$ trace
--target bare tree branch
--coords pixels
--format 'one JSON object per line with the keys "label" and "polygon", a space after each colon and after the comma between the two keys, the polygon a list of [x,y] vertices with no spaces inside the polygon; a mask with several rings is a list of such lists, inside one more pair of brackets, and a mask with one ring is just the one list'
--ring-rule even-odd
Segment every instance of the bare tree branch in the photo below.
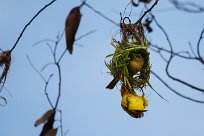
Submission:
{"label": "bare tree branch", "polygon": [[118,26],[119,24],[114,21],[103,14],[95,9],[91,6],[85,2],[84,3],[85,7],[86,6],[93,11],[107,20],[114,24]]}
{"label": "bare tree branch", "polygon": [[168,77],[175,81],[179,82],[184,85],[196,90],[202,92],[204,92],[204,89],[197,87],[189,83],[185,82],[185,81],[175,77],[176,76],[171,75],[169,71],[169,67],[172,60],[174,56],[171,56],[168,61],[166,67],[165,71],[166,71]]}
{"label": "bare tree branch", "polygon": [[141,16],[139,20],[136,20],[138,21],[134,24],[138,24],[137,23],[142,21],[142,20],[146,15],[147,13],[151,13],[151,11],[157,4],[159,0],[156,0],[152,6],[144,12],[142,16]]}
{"label": "bare tree branch", "polygon": [[181,97],[189,100],[197,103],[202,103],[203,105],[204,101],[197,100],[183,95],[171,87],[169,86],[171,85],[169,85],[157,74],[153,71],[150,72],[160,81],[170,90],[176,94]]}
{"label": "bare tree branch", "polygon": [[31,60],[27,54],[27,58],[30,64],[35,71],[41,78],[45,83],[46,81],[46,79],[44,77],[37,69],[33,64]]}
{"label": "bare tree branch", "polygon": [[[173,57],[177,56],[181,57],[185,59],[194,60],[198,60],[202,62],[202,57],[201,59],[199,55],[198,55],[199,57],[194,56],[196,57],[186,56],[181,55],[180,56],[181,52],[175,53],[173,49],[173,47],[167,32],[165,30],[159,23],[153,14],[150,11],[150,14],[153,20],[157,26],[162,32],[165,36],[167,41],[170,48],[170,50],[164,49],[161,48],[156,46],[151,46],[154,47],[157,49],[157,53],[159,53],[159,55],[160,55],[162,59],[164,59],[161,55],[160,50],[162,50],[168,53],[169,53],[170,57],[167,60],[167,62],[165,58],[166,66],[165,70],[166,72],[166,73],[169,78],[186,86],[201,92],[204,92],[204,89],[202,88],[196,87],[196,86],[186,82],[186,81],[180,79],[175,77],[176,76],[171,75],[169,69],[170,64],[173,58]],[[202,30],[197,46],[197,48],[198,48],[200,44],[200,41],[203,37],[202,38],[203,32]],[[184,51],[186,53],[189,55],[189,53]]]}
{"label": "bare tree branch", "polygon": [[199,60],[204,66],[204,59],[201,55],[200,51],[200,47],[201,41],[204,37],[203,33],[204,35],[204,29],[203,29],[200,35],[197,45],[197,52],[199,59]]}
{"label": "bare tree branch", "polygon": [[37,69],[33,64],[28,55],[27,58],[30,64],[35,71],[41,78],[44,82],[45,84],[45,86],[44,91],[48,101],[51,107],[54,108],[54,107],[51,101],[47,92],[47,88],[51,78],[52,78],[54,74],[51,74],[48,79],[47,81],[44,77]]}
{"label": "bare tree branch", "polygon": [[175,56],[177,56],[181,58],[193,60],[197,60],[200,58],[195,57],[191,57],[190,53],[186,51],[182,52],[188,55],[187,56],[182,54],[179,52],[180,53],[172,52],[169,50],[158,46],[151,43],[149,43],[150,49],[151,49],[156,52],[161,52],[162,51],[167,53],[171,53]]}
{"label": "bare tree branch", "polygon": [[0,106],[5,106],[7,103],[6,97],[5,99],[3,96],[0,96],[0,100],[3,100],[4,102],[4,103],[3,105],[0,101]]}
{"label": "bare tree branch", "polygon": [[17,45],[23,34],[27,28],[34,20],[38,15],[48,7],[53,4],[56,0],[52,0],[51,2],[47,4],[34,15],[31,19],[24,27],[17,39],[15,43],[11,49],[10,51],[12,52],[15,48]]}
{"label": "bare tree branch", "polygon": [[181,2],[178,0],[169,0],[169,2],[173,5],[175,5],[173,6],[179,10],[190,13],[199,13],[204,12],[204,7],[201,6],[189,1],[190,2]]}

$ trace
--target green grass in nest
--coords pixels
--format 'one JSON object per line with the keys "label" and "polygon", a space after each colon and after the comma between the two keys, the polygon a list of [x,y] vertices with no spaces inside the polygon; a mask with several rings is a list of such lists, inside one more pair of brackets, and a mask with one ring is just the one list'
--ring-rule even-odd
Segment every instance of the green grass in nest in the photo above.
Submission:
{"label": "green grass in nest", "polygon": [[[140,88],[143,86],[150,85],[149,83],[150,73],[149,54],[148,49],[148,45],[146,44],[145,46],[134,44],[136,43],[128,43],[122,44],[121,42],[117,41],[113,38],[112,41],[112,45],[115,49],[115,53],[106,56],[106,58],[111,57],[112,57],[112,60],[108,62],[105,62],[106,65],[110,71],[111,75],[120,79],[122,83],[123,83],[127,86],[132,90],[134,88]],[[144,64],[142,69],[139,73],[134,76],[133,77],[129,75],[128,69],[128,65],[130,57],[133,54],[139,54],[143,57],[144,61]]]}

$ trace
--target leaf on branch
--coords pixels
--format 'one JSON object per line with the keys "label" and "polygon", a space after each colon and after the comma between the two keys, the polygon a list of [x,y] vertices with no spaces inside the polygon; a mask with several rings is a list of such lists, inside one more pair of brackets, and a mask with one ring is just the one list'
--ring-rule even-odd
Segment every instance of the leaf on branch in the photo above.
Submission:
{"label": "leaf on branch", "polygon": [[139,0],[139,2],[150,3],[152,1],[150,0]]}
{"label": "leaf on branch", "polygon": [[54,113],[54,109],[51,109],[49,110],[42,116],[36,121],[34,126],[36,127],[41,124],[48,120],[53,113]]}
{"label": "leaf on branch", "polygon": [[56,128],[54,129],[52,129],[48,130],[44,136],[56,136],[57,132],[58,129]]}
{"label": "leaf on branch", "polygon": [[4,84],[5,83],[8,72],[10,67],[11,61],[11,51],[10,50],[8,51],[4,51],[0,52],[0,68],[4,69],[3,70],[3,71],[0,76],[0,86],[2,83],[2,88]]}
{"label": "leaf on branch", "polygon": [[53,125],[55,120],[54,119],[55,115],[55,111],[53,109],[54,113],[53,111],[52,113],[47,120],[47,121],[44,125],[42,130],[40,134],[40,136],[50,136],[47,134],[51,134],[50,133],[52,134],[53,133],[55,133],[53,132],[52,133],[51,132],[48,131],[53,131],[53,130],[51,129],[53,129]]}
{"label": "leaf on branch", "polygon": [[80,10],[80,6],[73,8],[68,15],[66,19],[65,26],[65,32],[66,40],[67,50],[68,50],[71,55],[73,51],[73,45],[75,40],[75,36],[80,22],[81,16]]}

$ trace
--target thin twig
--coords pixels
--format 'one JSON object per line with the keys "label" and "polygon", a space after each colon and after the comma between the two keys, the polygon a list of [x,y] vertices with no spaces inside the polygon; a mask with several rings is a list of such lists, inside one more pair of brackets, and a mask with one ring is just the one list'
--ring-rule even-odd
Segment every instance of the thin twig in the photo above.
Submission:
{"label": "thin twig", "polygon": [[52,65],[56,65],[54,64],[56,63],[50,62],[46,64],[42,67],[41,72],[45,70],[48,66]]}
{"label": "thin twig", "polygon": [[41,40],[33,44],[32,47],[36,46],[44,42],[53,42],[54,44],[55,41],[51,39],[45,39]]}
{"label": "thin twig", "polygon": [[189,46],[192,53],[194,57],[198,56],[196,55],[190,42],[189,41]]}
{"label": "thin twig", "polygon": [[[153,44],[155,44],[149,43],[149,45],[150,47],[153,47],[153,48],[149,48],[152,49],[153,51],[158,52],[158,51],[162,51],[167,53],[172,53],[174,56],[178,56],[178,57],[184,58],[184,59],[198,60],[198,58],[197,57],[190,57],[190,56],[181,55],[180,53],[171,52],[170,50],[163,48]],[[154,50],[153,48],[155,48]],[[155,50],[156,49],[156,50]],[[189,53],[188,53],[189,54]]]}
{"label": "thin twig", "polygon": [[0,103],[1,106],[5,106],[7,103],[6,97],[5,99],[3,96],[0,96],[0,100],[1,99],[6,103],[4,104]]}
{"label": "thin twig", "polygon": [[[76,41],[78,41],[91,34],[97,31],[95,30],[97,29],[90,31],[82,35],[75,40]],[[60,63],[61,60],[65,54],[67,50],[68,49],[65,49],[59,58],[57,62]]]}
{"label": "thin twig", "polygon": [[94,30],[92,30],[78,37],[75,41],[78,41],[91,34],[97,31],[95,28]]}
{"label": "thin twig", "polygon": [[47,43],[46,44],[50,50],[52,54],[53,55],[54,55],[54,51],[50,45],[51,44]]}
{"label": "thin twig", "polygon": [[66,136],[70,130],[68,129],[64,132],[64,136]]}
{"label": "thin twig", "polygon": [[174,56],[171,56],[167,63],[165,70],[167,74],[167,76],[173,80],[178,82],[191,88],[201,92],[204,92],[204,89],[200,88],[197,87],[189,83],[185,82],[185,81],[175,77],[170,74],[169,70],[170,64]]}
{"label": "thin twig", "polygon": [[61,126],[60,124],[61,132],[61,136],[64,136],[63,131],[63,126],[62,119],[63,121],[62,114],[62,110],[59,110],[60,114],[60,122]]}
{"label": "thin twig", "polygon": [[45,84],[45,86],[44,91],[48,101],[51,107],[54,108],[53,104],[52,104],[47,92],[47,87],[49,83],[51,78],[52,78],[53,74],[50,75],[47,81],[44,77],[37,69],[33,64],[28,55],[27,58],[30,64],[35,71],[41,78],[44,82]]}
{"label": "thin twig", "polygon": [[159,28],[163,33],[165,36],[170,48],[170,57],[167,62],[167,64],[165,70],[168,77],[175,81],[180,82],[180,83],[185,85],[191,88],[199,91],[204,92],[204,89],[200,88],[197,87],[186,82],[175,77],[170,74],[169,69],[170,63],[174,56],[173,54],[174,50],[173,52],[173,47],[169,37],[167,33],[164,28],[160,25],[152,13],[149,14],[152,16],[152,17],[154,21]]}
{"label": "thin twig", "polygon": [[31,19],[24,27],[17,39],[15,43],[11,49],[10,51],[12,52],[15,48],[17,45],[23,34],[27,28],[34,20],[37,16],[49,6],[53,4],[56,0],[52,0],[51,2],[47,4],[34,15]]}
{"label": "thin twig", "polygon": [[174,5],[175,8],[182,11],[190,13],[200,13],[204,12],[204,7],[203,7],[192,2],[181,2],[177,0],[169,0],[169,2],[173,5]]}
{"label": "thin twig", "polygon": [[45,87],[44,91],[46,96],[49,103],[52,108],[53,110],[54,108],[54,107],[49,97],[49,95],[47,91],[47,88],[50,81],[54,74],[51,74],[48,79],[45,83]]}
{"label": "thin twig", "polygon": [[12,93],[5,87],[4,88],[10,96],[11,97],[13,97]]}
{"label": "thin twig", "polygon": [[60,31],[57,36],[57,40],[55,42],[54,52],[53,57],[54,57],[54,61],[57,62],[57,58],[56,54],[57,50],[57,45],[58,47],[59,43],[61,40],[64,34],[64,30],[60,35]]}
{"label": "thin twig", "polygon": [[204,101],[197,100],[189,97],[185,96],[174,89],[167,84],[160,76],[153,71],[150,72],[160,81],[170,90],[176,94],[181,97],[189,100],[197,103],[202,103],[203,105]]}
{"label": "thin twig", "polygon": [[61,68],[58,62],[55,62],[56,67],[57,65],[58,75],[58,94],[57,99],[55,105],[55,107],[53,108],[57,109],[57,108],[61,94],[61,84],[62,80],[61,73]]}
{"label": "thin twig", "polygon": [[28,55],[27,54],[27,58],[30,64],[35,71],[41,78],[46,84],[46,80],[43,76],[37,69],[33,64]]}
{"label": "thin twig", "polygon": [[197,45],[197,52],[199,59],[200,57],[200,62],[204,64],[204,57],[203,59],[200,53],[200,45],[201,41],[204,37],[203,35],[204,33],[204,29],[203,29],[200,35]]}
{"label": "thin twig", "polygon": [[156,0],[152,6],[144,12],[144,13],[140,18],[138,21],[137,20],[135,24],[137,24],[137,23],[142,21],[142,20],[146,15],[146,14],[151,12],[151,11],[157,4],[159,0]]}
{"label": "thin twig", "polygon": [[[150,14],[152,17],[154,21],[159,28],[165,36],[167,41],[170,48],[170,56],[166,64],[166,68],[165,69],[166,73],[169,78],[182,84],[186,86],[201,92],[204,92],[204,89],[200,88],[197,87],[184,81],[184,80],[179,79],[175,77],[170,74],[169,69],[170,63],[175,55],[174,54],[173,47],[169,37],[167,33],[164,28],[160,25],[152,13],[150,11]],[[200,58],[194,58],[198,60]],[[181,53],[176,53],[179,54]],[[189,55],[188,57],[190,58]]]}
{"label": "thin twig", "polygon": [[173,47],[169,37],[166,31],[165,30],[159,23],[153,14],[150,12],[150,14],[153,20],[158,27],[163,33],[165,36],[170,48],[171,54],[173,51]]}
{"label": "thin twig", "polygon": [[95,9],[91,6],[85,2],[84,1],[84,5],[91,9],[92,10],[96,13],[104,18],[114,24],[118,26],[119,24],[109,18],[100,12]]}

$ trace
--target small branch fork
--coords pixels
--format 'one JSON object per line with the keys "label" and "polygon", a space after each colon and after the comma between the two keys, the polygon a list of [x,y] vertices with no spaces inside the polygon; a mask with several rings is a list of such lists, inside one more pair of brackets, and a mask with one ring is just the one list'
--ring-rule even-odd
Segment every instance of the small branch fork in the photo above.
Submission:
{"label": "small branch fork", "polygon": [[[41,78],[44,82],[45,84],[44,91],[47,99],[50,105],[55,111],[59,111],[60,113],[60,122],[61,134],[62,136],[64,135],[63,133],[62,116],[62,111],[57,109],[59,108],[58,107],[61,95],[62,89],[62,76],[61,67],[60,63],[65,54],[64,52],[67,52],[66,49],[61,54],[59,58],[58,59],[57,55],[58,57],[57,52],[59,44],[64,34],[64,32],[62,33],[57,35],[57,39],[55,40],[45,39],[47,40],[42,40],[36,43],[35,46],[44,42],[46,42],[46,44],[50,50],[51,53],[53,58],[53,62],[48,63],[44,65],[41,71],[44,71],[48,66],[52,65],[56,67],[57,68],[58,78],[58,95],[57,95],[55,103],[53,104],[49,96],[48,91],[48,86],[51,79],[54,75],[52,72],[47,80],[45,78],[41,73],[33,64],[29,57],[27,56],[29,62],[32,67],[35,71]],[[83,35],[76,39],[76,41],[81,39],[91,34],[97,30],[93,30]],[[50,44],[51,42],[54,46],[53,48]]]}
{"label": "small branch fork", "polygon": [[150,13],[155,6],[157,5],[159,0],[156,0],[152,6],[144,12],[142,16],[140,18],[135,24],[137,24],[137,23],[142,21],[142,19],[148,14],[146,13]]}
{"label": "small branch fork", "polygon": [[[48,46],[53,57],[53,61],[55,62],[48,63],[44,65],[42,70],[45,70],[47,66],[49,66],[51,64],[57,68],[58,78],[58,92],[57,90],[58,94],[56,100],[56,102],[54,104],[52,103],[48,93],[47,90],[49,83],[51,79],[54,75],[52,72],[49,77],[47,81],[44,77],[37,69],[32,63],[29,57],[27,55],[28,60],[32,67],[35,71],[41,78],[44,82],[45,84],[44,91],[47,99],[50,105],[55,111],[59,111],[58,108],[58,106],[61,94],[61,85],[62,81],[61,68],[57,58],[57,48],[61,39],[62,39],[63,33],[62,34],[58,34],[56,41],[50,41],[50,40],[47,42],[54,42],[54,49],[51,47],[49,43],[45,44]],[[61,121],[62,117],[61,110],[60,111],[60,121],[61,135],[63,136],[63,130],[62,119]],[[42,42],[38,42],[36,45],[40,43]],[[44,41],[46,41],[45,39]]]}

